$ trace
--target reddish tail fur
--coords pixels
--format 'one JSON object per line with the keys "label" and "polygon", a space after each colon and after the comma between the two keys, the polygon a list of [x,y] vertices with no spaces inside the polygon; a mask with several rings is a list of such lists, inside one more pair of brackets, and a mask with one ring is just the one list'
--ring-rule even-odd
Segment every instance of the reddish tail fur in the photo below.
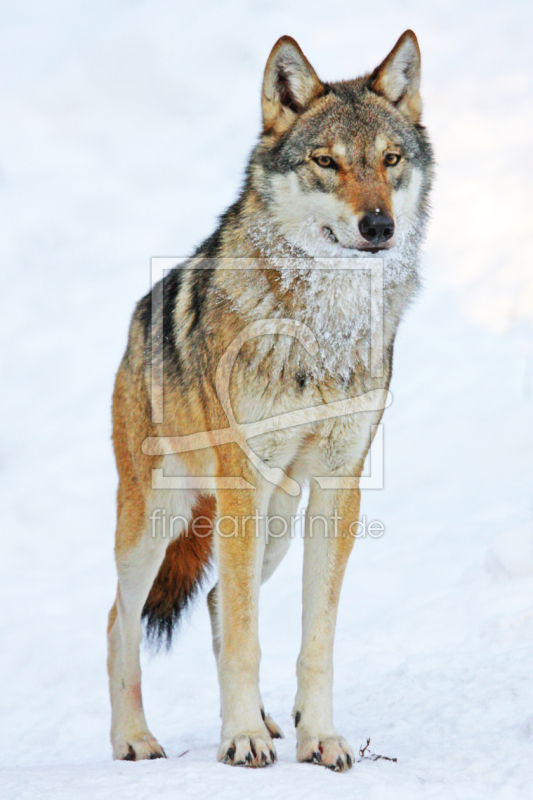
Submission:
{"label": "reddish tail fur", "polygon": [[202,519],[198,525],[199,535],[193,531],[190,524],[188,531],[168,546],[164,560],[153,584],[142,613],[142,617],[145,621],[147,633],[150,640],[170,646],[174,630],[183,612],[200,588],[206,577],[211,563],[213,536],[212,532],[216,510],[216,502],[213,497],[201,496],[193,511],[192,518],[207,518],[210,522],[211,530],[208,534],[206,520]]}

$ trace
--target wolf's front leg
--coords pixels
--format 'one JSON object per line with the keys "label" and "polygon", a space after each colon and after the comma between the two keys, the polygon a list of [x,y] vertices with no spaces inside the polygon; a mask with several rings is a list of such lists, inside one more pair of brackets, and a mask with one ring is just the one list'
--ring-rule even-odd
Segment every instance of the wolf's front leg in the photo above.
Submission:
{"label": "wolf's front leg", "polygon": [[319,763],[334,770],[342,771],[352,766],[354,759],[353,752],[345,740],[338,735],[333,723],[332,704],[333,669],[332,660],[335,627],[339,597],[346,564],[355,538],[350,532],[350,524],[359,520],[360,490],[333,491],[320,489],[315,483],[311,488],[310,500],[307,512],[304,547],[303,596],[303,621],[302,644],[297,666],[298,688],[293,714],[297,731],[297,760]]}
{"label": "wolf's front leg", "polygon": [[273,763],[276,758],[275,748],[262,716],[262,705],[259,687],[259,673],[260,651],[258,637],[258,599],[265,544],[263,502],[259,507],[254,492],[245,490],[236,491],[224,490],[219,492],[219,516],[216,542],[219,578],[220,648],[218,663],[221,698],[222,726],[221,742],[218,753],[219,760],[235,765],[262,767]]}

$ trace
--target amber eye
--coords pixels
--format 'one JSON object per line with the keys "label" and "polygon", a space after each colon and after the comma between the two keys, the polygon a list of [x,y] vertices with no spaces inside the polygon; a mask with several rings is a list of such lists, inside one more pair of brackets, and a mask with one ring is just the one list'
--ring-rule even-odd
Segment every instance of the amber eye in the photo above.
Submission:
{"label": "amber eye", "polygon": [[388,153],[385,157],[385,164],[388,166],[395,166],[399,163],[401,159],[401,155],[400,154],[392,153]]}
{"label": "amber eye", "polygon": [[335,161],[331,157],[322,155],[316,157],[313,159],[320,167],[325,168],[329,168],[336,169],[337,165]]}

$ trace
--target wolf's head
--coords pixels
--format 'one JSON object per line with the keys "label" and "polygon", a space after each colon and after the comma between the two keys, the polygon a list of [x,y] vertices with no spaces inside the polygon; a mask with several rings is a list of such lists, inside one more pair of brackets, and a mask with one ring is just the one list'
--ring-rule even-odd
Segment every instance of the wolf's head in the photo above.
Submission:
{"label": "wolf's head", "polygon": [[309,255],[330,256],[364,255],[363,251],[404,250],[419,241],[423,231],[432,172],[432,155],[430,146],[420,122],[420,53],[415,33],[406,31],[386,58],[372,73],[358,79],[333,83],[321,82],[295,40],[285,35],[275,44],[266,66],[262,93],[263,131],[250,163],[250,182],[268,208],[269,218],[285,239]]}

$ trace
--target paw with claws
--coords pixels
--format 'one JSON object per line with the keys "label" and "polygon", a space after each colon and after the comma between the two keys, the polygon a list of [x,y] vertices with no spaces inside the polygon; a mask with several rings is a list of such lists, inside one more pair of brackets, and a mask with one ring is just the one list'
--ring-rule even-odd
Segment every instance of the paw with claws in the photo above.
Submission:
{"label": "paw with claws", "polygon": [[243,733],[222,741],[218,754],[218,760],[234,766],[263,767],[273,764],[277,757],[274,745],[269,735],[265,730],[265,733]]}
{"label": "paw with claws", "polygon": [[165,751],[153,736],[149,733],[129,737],[126,739],[120,739],[114,743],[114,758],[120,760],[138,761],[141,760],[150,760],[162,758],[166,758]]}
{"label": "paw with claws", "polygon": [[342,772],[351,768],[354,762],[354,753],[344,738],[336,735],[326,737],[298,731],[297,757],[298,761],[319,764],[332,770]]}

